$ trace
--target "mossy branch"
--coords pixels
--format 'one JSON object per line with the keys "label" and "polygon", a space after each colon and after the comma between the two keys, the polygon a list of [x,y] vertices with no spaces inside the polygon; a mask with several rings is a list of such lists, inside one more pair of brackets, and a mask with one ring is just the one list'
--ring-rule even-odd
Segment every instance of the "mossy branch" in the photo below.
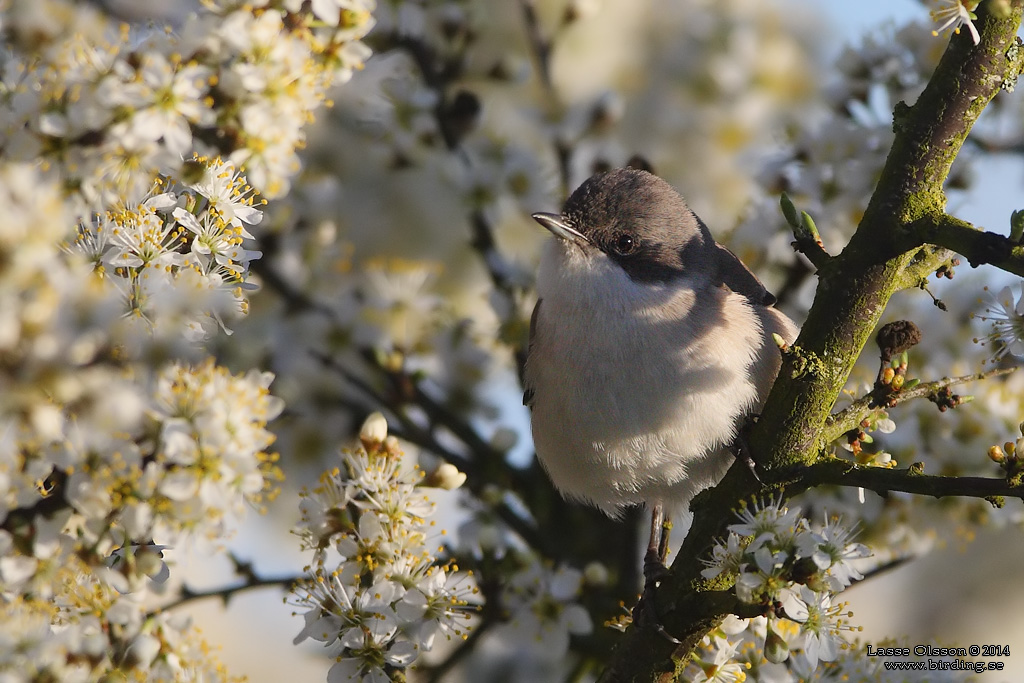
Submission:
{"label": "mossy branch", "polygon": [[965,221],[945,214],[929,217],[913,227],[915,233],[924,242],[944,247],[965,257],[972,268],[985,264],[994,266],[1008,272],[1024,277],[1024,245],[1014,243],[1006,236],[982,230]]}
{"label": "mossy branch", "polygon": [[913,253],[909,263],[900,274],[896,284],[898,290],[913,288],[926,288],[929,277],[935,274],[942,265],[951,266],[955,256],[954,252],[943,247],[939,247],[929,244],[924,244]]}

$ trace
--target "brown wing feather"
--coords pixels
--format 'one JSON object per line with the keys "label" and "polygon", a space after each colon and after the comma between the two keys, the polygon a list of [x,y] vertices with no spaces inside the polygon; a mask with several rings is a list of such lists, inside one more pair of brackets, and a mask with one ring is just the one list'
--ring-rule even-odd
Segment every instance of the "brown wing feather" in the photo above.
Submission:
{"label": "brown wing feather", "polygon": [[766,306],[774,305],[776,299],[764,286],[748,267],[734,254],[722,245],[718,244],[719,277],[722,283],[734,292],[744,295],[756,303]]}

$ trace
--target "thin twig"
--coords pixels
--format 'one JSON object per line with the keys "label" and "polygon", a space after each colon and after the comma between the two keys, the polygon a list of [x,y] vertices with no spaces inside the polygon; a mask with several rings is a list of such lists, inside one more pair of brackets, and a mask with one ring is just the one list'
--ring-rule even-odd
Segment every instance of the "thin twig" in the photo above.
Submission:
{"label": "thin twig", "polygon": [[[913,399],[927,397],[944,388],[1004,375],[1014,372],[1018,368],[996,368],[987,371],[951,378],[947,378],[925,383],[921,383],[909,389],[905,389],[893,394],[889,398],[890,404],[899,404]],[[842,410],[830,416],[822,433],[822,443],[829,443],[859,425],[861,421],[875,410],[870,407],[875,396],[873,392],[858,399]]]}
{"label": "thin twig", "polygon": [[213,597],[220,599],[226,607],[232,597],[236,594],[252,590],[274,586],[279,586],[285,591],[291,591],[302,579],[301,575],[289,576],[251,580],[239,585],[205,591],[196,591],[184,586],[178,599],[160,608],[159,611],[165,611],[175,609],[191,602]]}
{"label": "thin twig", "polygon": [[851,586],[859,584],[889,573],[919,558],[915,555],[907,555],[895,558],[879,565],[862,575],[861,579],[856,579],[851,582]]}
{"label": "thin twig", "polygon": [[549,95],[553,94],[550,66],[550,56],[552,48],[552,42],[543,35],[536,11],[534,0],[521,0],[520,4],[522,8],[527,38],[536,62],[541,83]]}
{"label": "thin twig", "polygon": [[436,439],[431,431],[424,429],[411,420],[403,411],[394,409],[392,400],[372,386],[369,382],[347,368],[330,355],[311,350],[310,354],[327,368],[337,373],[348,383],[366,396],[372,404],[389,411],[398,425],[393,424],[392,431],[411,443],[428,450],[454,465],[469,475],[477,476],[475,464],[468,458],[447,448]]}
{"label": "thin twig", "polygon": [[253,563],[248,560],[243,560],[233,553],[229,553],[229,557],[233,564],[235,573],[244,579],[243,583],[237,585],[201,591],[193,590],[186,585],[182,585],[180,597],[161,607],[148,615],[175,609],[191,602],[213,597],[219,598],[226,607],[231,598],[238,593],[274,586],[280,586],[286,591],[291,591],[304,579],[306,575],[293,575],[277,577],[262,577],[255,571]]}
{"label": "thin twig", "polygon": [[492,620],[484,620],[470,631],[463,642],[446,658],[437,664],[429,667],[419,667],[419,671],[424,671],[428,674],[427,683],[440,683],[451,670],[473,652],[477,641],[497,623]]}
{"label": "thin twig", "polygon": [[787,471],[784,477],[792,482],[786,491],[788,496],[818,485],[827,484],[868,489],[883,495],[893,492],[901,492],[938,498],[949,497],[968,497],[990,499],[996,504],[999,497],[1010,497],[1024,500],[1024,484],[1012,485],[1004,478],[924,475],[918,467],[898,469],[859,465],[850,461],[837,458],[831,458],[821,462]]}

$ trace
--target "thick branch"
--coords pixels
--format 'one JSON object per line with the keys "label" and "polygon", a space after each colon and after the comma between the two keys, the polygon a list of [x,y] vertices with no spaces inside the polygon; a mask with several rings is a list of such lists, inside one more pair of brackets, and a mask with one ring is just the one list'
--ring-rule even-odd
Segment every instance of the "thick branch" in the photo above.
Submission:
{"label": "thick branch", "polygon": [[1015,42],[1022,11],[1018,3],[1006,19],[983,14],[988,5],[980,5],[981,42],[976,47],[967,34],[954,36],[926,89],[913,107],[896,107],[894,144],[863,219],[848,247],[821,273],[817,296],[796,344],[803,356],[788,355],[753,435],[754,441],[772,444],[770,452],[759,456],[767,467],[812,461],[821,451],[824,443],[822,428],[861,350],[900,283],[900,276],[914,261],[913,235],[920,225],[940,221],[945,204],[943,184],[953,160],[985,105],[999,92],[1003,83],[1017,76],[1018,65],[1006,56]]}
{"label": "thick branch", "polygon": [[978,229],[969,223],[946,214],[940,214],[920,223],[916,231],[923,241],[944,247],[964,256],[972,267],[989,264],[1008,272],[1024,277],[1024,245],[1014,244],[1006,236]]}

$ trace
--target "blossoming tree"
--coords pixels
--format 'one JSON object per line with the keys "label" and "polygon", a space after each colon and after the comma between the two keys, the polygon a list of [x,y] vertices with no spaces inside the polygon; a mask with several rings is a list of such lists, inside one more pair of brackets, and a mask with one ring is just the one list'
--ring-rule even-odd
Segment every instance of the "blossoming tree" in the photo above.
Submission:
{"label": "blossoming tree", "polygon": [[[1005,216],[1006,228],[982,229],[946,211],[997,155],[1020,154],[1021,0],[928,0],[921,22],[881,30],[840,52],[827,73],[814,24],[761,0],[646,2],[431,0],[208,0],[136,7],[65,0],[0,0],[0,354],[0,678],[5,681],[233,680],[187,617],[186,602],[276,586],[296,611],[295,640],[322,643],[327,681],[553,680],[662,681],[936,680],[936,671],[890,668],[856,638],[857,619],[838,597],[844,589],[925,552],[936,533],[1021,520],[1024,374],[1011,372],[1024,350],[1024,211]],[[638,516],[613,521],[561,499],[532,457],[517,394],[524,361],[538,234],[528,213],[553,209],[592,171],[622,165],[650,167],[680,186],[716,233],[767,282],[802,329],[795,344],[779,343],[783,370],[748,438],[759,479],[741,464],[695,500],[686,536],[657,592],[656,624],[631,622],[640,579]],[[220,553],[247,509],[271,509],[295,523],[276,543],[298,545],[309,560],[301,574],[271,579],[233,556],[241,582],[206,594],[184,587],[166,550],[199,545]],[[977,654],[927,647],[950,680]],[[445,535],[433,523],[442,512],[455,528]]]}

